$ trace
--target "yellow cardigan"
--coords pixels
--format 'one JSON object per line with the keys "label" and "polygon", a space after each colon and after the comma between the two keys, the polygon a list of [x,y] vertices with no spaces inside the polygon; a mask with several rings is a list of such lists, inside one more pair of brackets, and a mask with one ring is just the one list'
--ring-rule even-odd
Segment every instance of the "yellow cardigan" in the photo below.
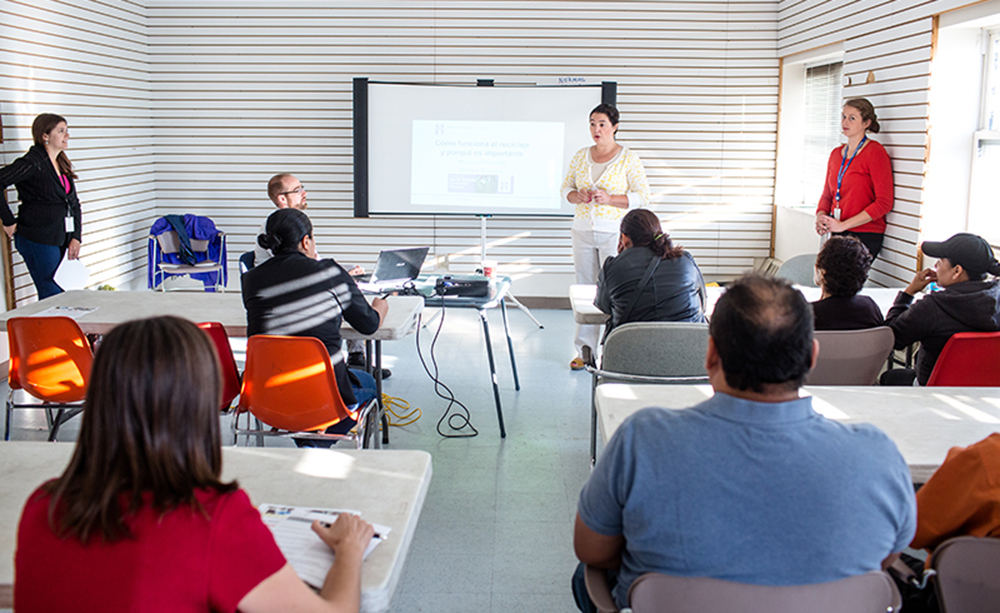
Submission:
{"label": "yellow cardigan", "polygon": [[[574,155],[562,187],[562,195],[565,199],[571,191],[602,189],[610,195],[627,195],[630,209],[648,206],[650,199],[650,190],[644,168],[639,156],[623,145],[623,149],[613,162],[609,164],[596,183],[592,179],[592,163],[589,153],[590,147],[583,148]],[[581,222],[597,231],[618,232],[621,219],[629,210],[609,205],[602,205],[592,202],[584,202],[575,205],[574,227],[583,227]]]}

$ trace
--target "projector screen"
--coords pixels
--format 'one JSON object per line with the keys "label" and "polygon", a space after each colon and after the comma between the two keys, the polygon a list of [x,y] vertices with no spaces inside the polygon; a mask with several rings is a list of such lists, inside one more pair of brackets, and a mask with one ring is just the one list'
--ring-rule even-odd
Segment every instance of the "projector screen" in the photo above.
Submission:
{"label": "projector screen", "polygon": [[355,217],[391,214],[516,215],[572,216],[574,207],[561,197],[561,185],[573,153],[590,144],[589,112],[604,100],[614,101],[614,84],[583,86],[461,86],[383,83],[355,79]]}

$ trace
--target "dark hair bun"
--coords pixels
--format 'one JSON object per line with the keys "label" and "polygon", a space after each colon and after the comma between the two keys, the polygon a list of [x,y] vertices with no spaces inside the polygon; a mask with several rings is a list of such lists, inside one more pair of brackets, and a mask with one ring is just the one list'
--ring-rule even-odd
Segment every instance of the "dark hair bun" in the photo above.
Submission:
{"label": "dark hair bun", "polygon": [[870,125],[867,130],[870,132],[878,134],[880,130],[880,125],[878,121],[874,119],[873,119]]}
{"label": "dark hair bun", "polygon": [[292,208],[283,208],[275,211],[269,216],[265,226],[266,232],[258,237],[258,244],[262,247],[270,250],[273,255],[278,255],[282,253],[296,251],[305,236],[312,236],[312,226],[306,214],[299,210]]}
{"label": "dark hair bun", "polygon": [[280,235],[272,234],[260,234],[257,239],[258,245],[263,248],[274,252],[282,243]]}

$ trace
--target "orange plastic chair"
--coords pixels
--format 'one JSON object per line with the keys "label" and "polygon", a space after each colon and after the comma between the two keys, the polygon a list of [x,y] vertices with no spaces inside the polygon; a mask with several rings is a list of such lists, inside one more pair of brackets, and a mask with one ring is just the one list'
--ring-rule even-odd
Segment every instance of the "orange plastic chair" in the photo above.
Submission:
{"label": "orange plastic chair", "polygon": [[[68,317],[16,317],[8,320],[7,325],[10,352],[9,391],[6,403],[5,440],[9,440],[12,411],[16,408],[45,409],[49,427],[49,441],[55,441],[61,425],[82,411],[82,402],[86,395],[93,359],[90,343],[75,320]],[[13,396],[18,389],[43,402],[16,403]],[[52,411],[57,409],[54,417]]]}
{"label": "orange plastic chair", "polygon": [[209,335],[215,347],[220,363],[223,382],[221,409],[224,413],[231,408],[233,400],[240,394],[241,378],[232,350],[227,333],[220,322],[204,322],[196,325]]}
{"label": "orange plastic chair", "polygon": [[[378,403],[373,399],[353,413],[348,410],[339,392],[333,367],[326,347],[317,338],[307,337],[256,335],[248,338],[247,355],[238,412],[249,411],[258,421],[272,428],[268,431],[263,428],[239,430],[234,419],[234,434],[256,435],[260,444],[264,435],[268,435],[320,440],[353,440],[360,449],[367,441],[367,420],[370,409]],[[324,429],[349,419],[358,426],[355,434],[327,434]]]}
{"label": "orange plastic chair", "polygon": [[927,382],[927,386],[986,387],[1000,386],[1000,332],[965,332],[954,334],[945,345]]}

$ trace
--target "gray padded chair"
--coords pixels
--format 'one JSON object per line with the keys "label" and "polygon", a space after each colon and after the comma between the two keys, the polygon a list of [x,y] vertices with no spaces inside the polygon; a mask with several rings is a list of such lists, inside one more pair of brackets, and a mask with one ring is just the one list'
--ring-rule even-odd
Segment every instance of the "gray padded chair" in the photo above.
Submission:
{"label": "gray padded chair", "polygon": [[899,611],[901,607],[901,598],[893,580],[884,571],[872,571],[861,575],[827,583],[793,586],[768,586],[743,584],[703,577],[681,577],[652,573],[641,575],[629,588],[629,605],[633,613],[701,613],[711,611],[738,611],[742,613],[799,613],[805,611],[813,613],[882,613]]}
{"label": "gray padded chair", "polygon": [[600,369],[588,366],[587,370],[592,373],[591,432],[591,466],[596,462],[596,440],[597,432],[596,389],[599,384],[612,381],[659,384],[704,382],[708,380],[704,367],[708,340],[708,323],[667,322],[632,322],[614,328],[604,341]]}
{"label": "gray padded chair", "polygon": [[891,328],[884,326],[869,329],[842,331],[816,331],[814,337],[820,342],[820,350],[816,365],[806,378],[806,385],[874,385],[894,346],[894,335]]}
{"label": "gray padded chair", "polygon": [[779,278],[783,278],[795,284],[808,287],[815,287],[817,286],[814,280],[814,271],[817,254],[804,254],[795,256],[783,262],[776,272],[775,276]]}
{"label": "gray padded chair", "polygon": [[606,571],[587,565],[585,568],[585,583],[588,595],[599,613],[617,613],[619,610],[614,600],[607,582]]}
{"label": "gray padded chair", "polygon": [[1000,609],[1000,539],[995,538],[963,536],[949,539],[936,548],[931,558],[931,566],[936,572],[938,601],[944,613],[981,613],[994,612]]}

